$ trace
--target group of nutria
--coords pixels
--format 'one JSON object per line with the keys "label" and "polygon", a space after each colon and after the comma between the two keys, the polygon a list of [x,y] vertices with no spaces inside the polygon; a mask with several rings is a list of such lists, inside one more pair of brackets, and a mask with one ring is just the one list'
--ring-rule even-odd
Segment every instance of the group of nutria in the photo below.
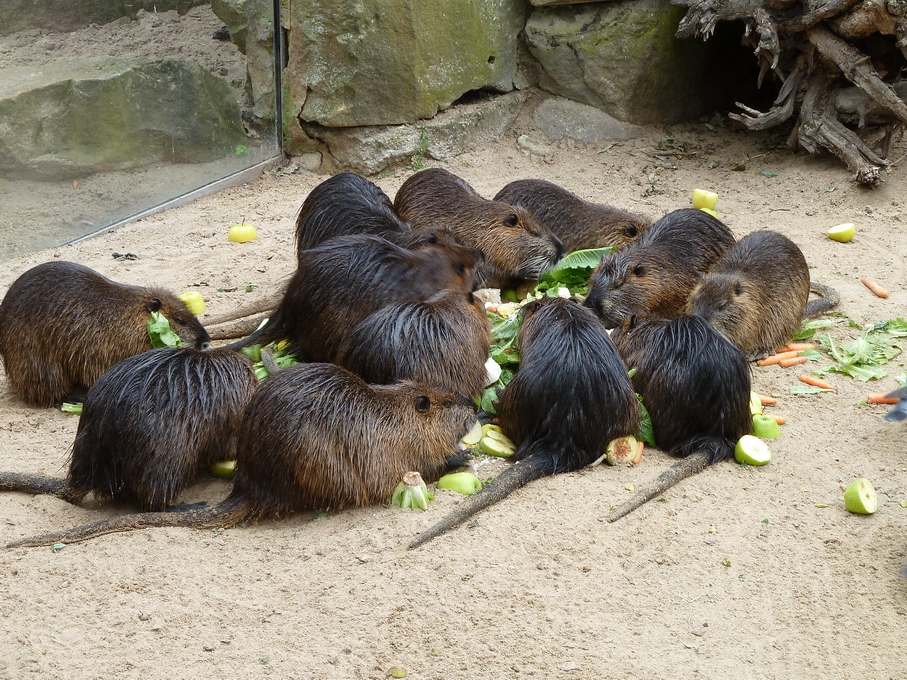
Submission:
{"label": "group of nutria", "polygon": [[[468,462],[459,442],[477,421],[477,398],[486,384],[491,324],[476,289],[506,287],[537,278],[570,251],[613,246],[592,274],[584,300],[546,297],[521,306],[520,367],[497,401],[499,424],[517,446],[509,469],[410,545],[420,545],[536,478],[587,467],[615,438],[636,434],[641,423],[637,392],[648,409],[658,447],[683,458],[647,497],[731,454],[736,441],[751,430],[749,361],[789,341],[803,317],[821,313],[837,302],[835,291],[811,284],[803,254],[787,237],[764,230],[736,241],[726,224],[698,209],[678,209],[657,220],[590,202],[549,181],[530,179],[510,182],[490,201],[449,170],[433,168],[416,172],[400,186],[393,201],[373,182],[355,173],[338,173],[313,189],[303,203],[296,220],[297,266],[268,322],[246,338],[212,350],[208,333],[177,297],[166,291],[116,283],[79,264],[59,261],[37,265],[14,282],[0,305],[0,346],[10,390],[25,403],[47,408],[68,400],[85,400],[65,480],[0,472],[0,489],[52,494],[76,504],[90,494],[142,511],[78,528],[14,541],[8,547],[77,541],[112,532],[154,526],[226,527],[306,510],[336,510],[386,502],[406,471],[418,471],[428,484]],[[232,493],[216,506],[184,508],[179,496],[203,465],[227,458],[237,460]],[[242,348],[282,341],[302,363],[278,371],[260,384]],[[153,311],[165,315],[184,346],[152,349],[146,327]],[[611,516],[615,519],[648,499],[641,496]],[[810,289],[825,295],[810,302]]]}

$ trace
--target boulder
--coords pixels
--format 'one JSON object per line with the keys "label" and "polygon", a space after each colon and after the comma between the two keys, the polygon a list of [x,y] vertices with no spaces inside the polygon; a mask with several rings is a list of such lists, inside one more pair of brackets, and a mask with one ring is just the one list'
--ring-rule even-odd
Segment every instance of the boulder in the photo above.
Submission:
{"label": "boulder", "polygon": [[246,141],[238,105],[228,84],[194,63],[177,60],[122,59],[106,56],[54,62],[40,68],[6,69],[0,73],[0,173],[13,177],[37,179],[68,179],[97,172],[134,168],[156,162],[206,162],[244,151]]}

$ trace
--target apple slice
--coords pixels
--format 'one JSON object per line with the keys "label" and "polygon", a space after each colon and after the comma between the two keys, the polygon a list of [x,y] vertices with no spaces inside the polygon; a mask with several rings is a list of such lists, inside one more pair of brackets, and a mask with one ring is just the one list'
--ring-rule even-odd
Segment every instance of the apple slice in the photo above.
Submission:
{"label": "apple slice", "polygon": [[753,435],[760,438],[768,439],[779,438],[781,434],[780,424],[771,416],[759,414],[753,416]]}
{"label": "apple slice", "polygon": [[845,243],[851,241],[855,235],[856,229],[855,224],[851,223],[843,223],[831,228],[827,232],[828,237],[835,241]]}
{"label": "apple slice", "polygon": [[482,488],[482,483],[472,472],[456,472],[441,477],[436,484],[437,488],[442,489],[448,489],[466,495],[471,495]]}
{"label": "apple slice", "polygon": [[606,449],[606,460],[609,465],[616,465],[637,464],[641,456],[641,450],[638,442],[634,436],[623,436],[610,441]]}
{"label": "apple slice", "polygon": [[692,203],[695,208],[702,209],[714,210],[717,204],[718,194],[711,191],[699,189],[694,189],[692,195]]}
{"label": "apple slice", "polygon": [[477,451],[489,455],[506,458],[512,455],[516,448],[515,444],[498,429],[487,429],[477,447]]}
{"label": "apple slice", "polygon": [[873,514],[878,509],[878,496],[871,482],[866,478],[859,478],[848,486],[844,492],[844,500],[846,509],[852,513],[861,514]]}
{"label": "apple slice", "polygon": [[480,422],[476,421],[471,430],[461,438],[460,442],[470,448],[474,448],[482,438],[483,434],[483,429]]}
{"label": "apple slice", "polygon": [[769,448],[766,443],[756,436],[752,435],[744,435],[738,442],[735,448],[734,457],[739,462],[754,466],[759,466],[767,464],[771,458],[771,453]]}
{"label": "apple slice", "polygon": [[186,306],[191,313],[195,315],[199,315],[203,313],[205,309],[205,302],[200,292],[196,291],[187,291],[177,296]]}

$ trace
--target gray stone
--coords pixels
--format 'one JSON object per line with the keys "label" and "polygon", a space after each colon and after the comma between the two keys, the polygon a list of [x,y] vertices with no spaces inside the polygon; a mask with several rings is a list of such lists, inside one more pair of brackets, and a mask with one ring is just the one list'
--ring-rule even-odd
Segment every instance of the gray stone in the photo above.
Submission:
{"label": "gray stone", "polygon": [[668,123],[691,119],[712,109],[717,98],[704,76],[710,53],[704,41],[675,38],[674,33],[686,9],[670,6],[670,0],[617,0],[611,2],[555,7],[535,7],[526,23],[525,38],[529,51],[538,63],[539,86],[548,92],[601,109],[617,119],[641,124]]}
{"label": "gray stone", "polygon": [[598,108],[566,99],[549,97],[542,101],[533,113],[534,125],[551,140],[556,141],[566,138],[572,139],[588,145],[593,145],[613,141],[623,141],[640,135],[641,127],[619,121]]}
{"label": "gray stone", "polygon": [[518,135],[517,142],[518,148],[529,153],[534,156],[545,157],[551,156],[554,152],[553,148],[540,142],[526,134]]}
{"label": "gray stone", "polygon": [[292,4],[283,15],[288,39],[288,63],[284,71],[284,94],[289,114],[302,121],[330,127],[407,124],[434,116],[468,92],[483,89],[504,92],[512,90],[517,66],[517,37],[524,24],[528,5],[522,0],[466,0],[438,3],[427,0],[327,0]]}
{"label": "gray stone", "polygon": [[123,59],[105,56],[78,60],[54,62],[40,68],[5,69],[0,75],[0,172],[9,176],[36,179],[67,179],[98,172],[134,168],[160,161],[181,162],[205,162],[243,151],[246,140],[238,106],[228,84],[194,63],[176,60]]}
{"label": "gray stone", "polygon": [[302,127],[306,133],[324,143],[328,148],[336,166],[342,169],[366,175],[375,174],[389,167],[410,163],[420,145],[421,134],[419,129],[412,125],[392,126],[369,126],[349,128],[330,128],[311,123],[304,123]]}

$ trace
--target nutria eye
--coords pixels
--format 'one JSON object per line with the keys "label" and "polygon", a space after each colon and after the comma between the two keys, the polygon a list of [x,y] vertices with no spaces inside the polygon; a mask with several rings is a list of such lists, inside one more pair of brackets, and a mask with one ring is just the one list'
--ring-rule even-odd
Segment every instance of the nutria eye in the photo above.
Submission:
{"label": "nutria eye", "polygon": [[740,296],[743,292],[743,290],[742,283],[738,280],[734,282],[734,291],[735,295]]}
{"label": "nutria eye", "polygon": [[638,230],[636,225],[630,224],[625,227],[624,232],[625,236],[632,238],[636,237],[638,234]]}
{"label": "nutria eye", "polygon": [[474,305],[475,303],[475,296],[471,293],[473,292],[467,292],[466,296],[467,300],[470,305]]}
{"label": "nutria eye", "polygon": [[504,222],[505,226],[512,227],[516,227],[519,223],[519,218],[515,213],[511,213],[505,218]]}
{"label": "nutria eye", "polygon": [[152,313],[157,312],[161,309],[162,305],[162,301],[156,297],[149,300],[146,306],[147,310]]}
{"label": "nutria eye", "polygon": [[416,410],[420,413],[426,413],[430,410],[431,404],[430,399],[424,395],[420,395],[416,400]]}
{"label": "nutria eye", "polygon": [[425,242],[428,244],[437,244],[438,242],[438,238],[436,234],[434,233],[429,233],[425,238]]}
{"label": "nutria eye", "polygon": [[644,275],[645,273],[645,268],[642,264],[638,264],[633,267],[633,272],[635,276],[640,277]]}

